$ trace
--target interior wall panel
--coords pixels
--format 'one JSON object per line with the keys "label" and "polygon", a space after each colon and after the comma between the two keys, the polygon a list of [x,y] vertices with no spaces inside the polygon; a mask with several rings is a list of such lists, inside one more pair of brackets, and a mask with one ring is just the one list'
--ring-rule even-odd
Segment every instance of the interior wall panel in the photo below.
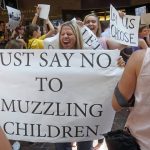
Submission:
{"label": "interior wall panel", "polygon": [[130,0],[102,0],[104,1],[100,0],[81,0],[81,8],[84,9],[89,9],[89,7],[92,8],[98,8],[109,7],[111,3],[113,5],[115,6],[113,7],[128,6],[130,5]]}
{"label": "interior wall panel", "polygon": [[21,10],[32,10],[36,9],[33,7],[38,5],[36,4],[47,4],[51,5],[50,16],[56,17],[57,16],[61,16],[61,13],[62,9],[79,9],[81,8],[80,1],[81,0],[41,0],[43,1],[39,0],[29,0],[31,1],[25,0],[18,0],[18,5]]}

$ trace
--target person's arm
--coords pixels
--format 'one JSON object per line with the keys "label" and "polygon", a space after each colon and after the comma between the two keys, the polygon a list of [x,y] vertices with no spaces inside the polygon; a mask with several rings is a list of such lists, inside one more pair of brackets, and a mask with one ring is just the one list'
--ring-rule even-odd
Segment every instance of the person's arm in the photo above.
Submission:
{"label": "person's arm", "polygon": [[[133,53],[129,59],[126,66],[120,81],[119,80],[118,87],[120,92],[127,101],[129,101],[132,96],[134,92],[135,91],[137,78],[139,74],[142,64],[145,54],[145,50],[140,50],[138,51]],[[117,111],[121,110],[122,107],[118,104],[117,100],[115,95],[113,93],[112,104],[113,108]]]}
{"label": "person's arm", "polygon": [[138,44],[141,49],[147,49],[148,47],[148,46],[145,41],[144,39],[139,39]]}
{"label": "person's arm", "polygon": [[11,146],[8,139],[6,137],[2,129],[0,127],[0,150],[12,150]]}
{"label": "person's arm", "polygon": [[115,41],[110,38],[106,38],[106,42],[108,49],[113,50],[113,49],[117,49],[122,50],[128,46],[126,45],[124,45]]}
{"label": "person's arm", "polygon": [[34,17],[32,21],[32,23],[34,26],[37,22],[37,20],[39,16],[41,9],[40,7],[36,7],[36,12]]}
{"label": "person's arm", "polygon": [[150,36],[147,36],[146,38],[146,42],[149,48],[150,46]]}
{"label": "person's arm", "polygon": [[14,29],[11,35],[11,39],[15,39],[17,36],[17,34],[15,30]]}
{"label": "person's arm", "polygon": [[118,13],[120,17],[124,17],[126,14],[126,13],[120,10],[119,9]]}
{"label": "person's arm", "polygon": [[125,67],[126,64],[122,56],[120,56],[117,61],[117,65],[120,67]]}
{"label": "person's arm", "polygon": [[85,26],[84,25],[83,21],[77,20],[76,19],[76,23],[81,27]]}
{"label": "person's arm", "polygon": [[49,19],[46,20],[46,26],[47,24],[50,30],[46,33],[46,37],[45,38],[49,37],[53,34],[55,30],[53,25]]}
{"label": "person's arm", "polygon": [[[117,49],[122,50],[128,46],[126,45],[121,44],[117,42],[116,42],[110,38],[106,38],[106,42],[109,49]],[[146,43],[143,39],[139,39],[138,42],[138,46],[142,49],[147,49],[148,47]]]}

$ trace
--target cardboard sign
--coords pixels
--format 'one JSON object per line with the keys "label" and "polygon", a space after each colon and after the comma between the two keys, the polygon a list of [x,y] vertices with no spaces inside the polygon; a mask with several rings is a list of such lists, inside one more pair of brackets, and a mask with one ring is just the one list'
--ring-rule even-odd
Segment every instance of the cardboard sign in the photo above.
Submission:
{"label": "cardboard sign", "polygon": [[15,29],[18,25],[19,26],[21,19],[21,14],[20,10],[12,8],[13,7],[6,6],[7,8],[9,20],[8,25],[9,23],[9,28],[11,29]]}
{"label": "cardboard sign", "polygon": [[120,17],[117,10],[111,5],[110,8],[110,37],[115,40],[115,41],[125,45],[132,46],[138,46],[138,33],[140,18],[140,16],[135,16],[125,15],[124,17]]}
{"label": "cardboard sign", "polygon": [[46,19],[48,19],[48,17],[50,9],[50,5],[42,4],[38,4],[38,5],[41,9],[39,16],[39,18]]}

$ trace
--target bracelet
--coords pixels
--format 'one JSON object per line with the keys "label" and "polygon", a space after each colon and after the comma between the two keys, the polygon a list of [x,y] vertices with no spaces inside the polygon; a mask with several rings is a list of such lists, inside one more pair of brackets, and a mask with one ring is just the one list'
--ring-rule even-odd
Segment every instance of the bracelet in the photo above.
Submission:
{"label": "bracelet", "polygon": [[39,16],[36,12],[35,15],[36,16],[38,17]]}
{"label": "bracelet", "polygon": [[121,107],[129,107],[129,103],[128,102],[125,98],[120,91],[118,87],[118,84],[117,84],[114,91],[114,94],[118,103]]}

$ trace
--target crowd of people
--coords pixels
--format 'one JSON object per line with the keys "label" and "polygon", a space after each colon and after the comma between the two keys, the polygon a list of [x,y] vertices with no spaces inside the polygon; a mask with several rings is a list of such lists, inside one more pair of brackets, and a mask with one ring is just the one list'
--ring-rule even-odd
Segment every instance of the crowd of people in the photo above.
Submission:
{"label": "crowd of people", "polygon": [[[37,24],[37,20],[41,9],[37,6],[35,15],[30,25],[25,26],[21,24],[12,31],[9,30],[4,22],[0,20],[0,49],[44,49],[43,40],[49,37],[52,37],[59,33],[59,49],[84,49],[83,45],[82,33],[81,35],[80,27],[84,25],[88,27],[96,36],[103,50],[110,49],[120,49],[122,57],[118,58],[118,66],[125,67],[125,70],[121,79],[118,85],[120,91],[126,100],[127,102],[134,93],[135,95],[135,105],[133,110],[130,114],[126,124],[132,134],[136,137],[139,144],[142,150],[148,150],[150,146],[150,133],[149,135],[150,127],[150,121],[148,118],[149,110],[149,94],[148,92],[150,71],[150,50],[146,48],[150,47],[150,30],[148,25],[140,25],[139,34],[139,43],[138,47],[132,47],[125,45],[117,43],[110,39],[109,34],[110,30],[108,25],[106,30],[101,28],[100,22],[98,18],[95,14],[90,14],[84,17],[83,22],[73,21],[69,21],[65,22],[58,27],[54,27],[49,19],[45,20],[41,29]],[[93,148],[93,141],[77,142],[78,150],[98,150],[100,144],[97,145],[96,148]],[[72,150],[72,143],[55,143],[56,150]],[[118,103],[114,94],[112,102],[114,109],[118,110],[122,107]],[[7,150],[11,149],[9,144],[6,141],[7,148],[1,148]],[[102,29],[105,33],[107,29],[107,37],[102,31]],[[136,51],[140,49],[146,49],[144,50]],[[127,67],[125,65],[128,59]],[[133,52],[135,53],[129,58]],[[102,136],[101,140],[104,138]]]}

